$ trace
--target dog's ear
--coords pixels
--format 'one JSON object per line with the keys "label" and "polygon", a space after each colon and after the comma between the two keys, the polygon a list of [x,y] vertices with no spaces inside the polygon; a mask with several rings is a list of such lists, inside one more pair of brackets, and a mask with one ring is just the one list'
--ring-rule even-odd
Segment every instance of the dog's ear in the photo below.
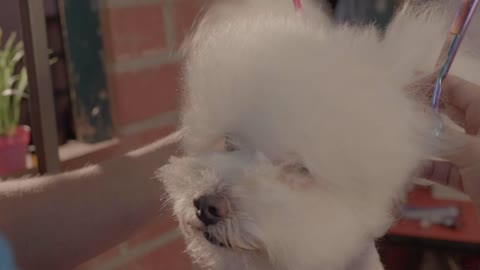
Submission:
{"label": "dog's ear", "polygon": [[284,163],[281,167],[280,176],[280,180],[286,184],[293,189],[298,190],[305,189],[311,187],[314,183],[314,179],[310,172],[302,163],[296,162],[290,163]]}

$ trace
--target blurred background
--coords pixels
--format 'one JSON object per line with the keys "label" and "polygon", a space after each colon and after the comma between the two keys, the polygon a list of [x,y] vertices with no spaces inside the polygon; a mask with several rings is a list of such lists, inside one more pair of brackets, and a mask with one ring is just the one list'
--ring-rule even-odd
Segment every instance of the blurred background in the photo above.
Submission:
{"label": "blurred background", "polygon": [[[0,179],[35,173],[53,173],[77,168],[113,157],[162,137],[176,129],[179,101],[178,77],[182,59],[178,51],[184,37],[190,30],[198,14],[207,1],[199,0],[7,0],[0,3],[1,54],[0,71],[8,78],[0,81]],[[432,224],[424,227],[416,221],[400,221],[378,245],[387,270],[412,269],[455,269],[480,270],[480,226],[476,220],[472,205],[462,196],[427,184],[419,184],[412,190],[409,201],[414,206],[425,207],[427,215],[431,214],[431,206],[441,210],[451,206],[461,210],[461,215],[454,220],[456,227]],[[79,266],[79,270],[159,269],[186,270],[193,267],[189,259],[184,253],[184,244],[173,220],[167,217],[161,217],[124,243]],[[367,24],[374,23],[380,28],[385,27],[400,1],[390,0],[330,0],[331,16],[341,23]]]}

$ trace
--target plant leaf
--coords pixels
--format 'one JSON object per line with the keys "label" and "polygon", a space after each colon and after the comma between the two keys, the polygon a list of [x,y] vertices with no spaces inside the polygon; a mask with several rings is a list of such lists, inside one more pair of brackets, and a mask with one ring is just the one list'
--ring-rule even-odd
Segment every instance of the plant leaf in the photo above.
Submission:
{"label": "plant leaf", "polygon": [[[24,46],[21,41],[17,41],[17,37],[16,33],[12,33],[0,49],[0,136],[5,135],[10,135],[15,129],[18,124],[21,101],[25,93],[28,83],[26,68],[22,68],[18,74],[15,69],[24,56]],[[1,40],[2,31],[0,28],[0,45],[2,45]]]}
{"label": "plant leaf", "polygon": [[13,119],[15,123],[18,123],[20,114],[21,105],[21,101],[24,96],[24,94],[28,84],[28,76],[27,71],[25,67],[22,67],[16,87],[15,94],[13,98]]}
{"label": "plant leaf", "polygon": [[16,87],[16,92],[19,99],[20,99],[23,97],[28,84],[28,76],[27,71],[25,67],[22,67],[21,71],[20,72],[18,81]]}
{"label": "plant leaf", "polygon": [[14,90],[10,89],[6,89],[2,91],[1,94],[2,96],[6,97],[13,96],[14,94]]}
{"label": "plant leaf", "polygon": [[24,51],[22,49],[21,51],[17,51],[13,56],[11,60],[11,65],[15,65],[22,59],[24,55]]}
{"label": "plant leaf", "polygon": [[14,51],[18,52],[19,51],[24,51],[24,45],[23,41],[19,41],[16,45],[15,44]]}
{"label": "plant leaf", "polygon": [[49,65],[52,65],[56,63],[57,61],[58,63],[58,58],[54,57],[54,58],[49,59]]}
{"label": "plant leaf", "polygon": [[[14,43],[16,39],[16,32],[13,32],[9,37],[6,42],[3,51],[3,56],[0,63],[0,66],[4,67],[8,67],[11,69],[14,69],[19,59],[17,60],[16,61],[15,57],[18,51],[19,52],[23,55],[23,45],[18,46],[18,44],[17,43],[14,47]],[[19,54],[20,58],[24,56]],[[20,43],[22,42],[17,42]]]}
{"label": "plant leaf", "polygon": [[15,42],[16,36],[17,35],[16,32],[12,32],[6,42],[4,46],[5,49],[12,50],[13,44]]}

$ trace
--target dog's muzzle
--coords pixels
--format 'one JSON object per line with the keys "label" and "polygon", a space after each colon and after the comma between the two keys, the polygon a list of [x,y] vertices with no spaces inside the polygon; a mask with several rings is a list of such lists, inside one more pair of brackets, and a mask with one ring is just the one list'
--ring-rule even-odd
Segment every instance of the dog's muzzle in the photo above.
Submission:
{"label": "dog's muzzle", "polygon": [[218,195],[204,195],[196,199],[194,199],[193,203],[196,209],[196,214],[199,220],[206,226],[215,225],[221,221],[226,218],[229,212],[229,208],[227,200],[225,197]]}

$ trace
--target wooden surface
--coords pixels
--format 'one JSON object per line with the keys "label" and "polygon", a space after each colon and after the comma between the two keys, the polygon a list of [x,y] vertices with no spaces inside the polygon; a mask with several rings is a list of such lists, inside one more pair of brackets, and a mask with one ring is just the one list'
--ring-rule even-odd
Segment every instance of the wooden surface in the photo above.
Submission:
{"label": "wooden surface", "polygon": [[28,76],[28,92],[30,99],[30,109],[33,139],[35,143],[40,173],[55,173],[60,171],[60,164],[57,149],[58,149],[57,128],[54,107],[54,101],[47,43],[47,37],[45,17],[43,1],[39,1],[19,0],[19,6],[25,54],[25,60]]}
{"label": "wooden surface", "polygon": [[97,1],[62,0],[60,6],[60,10],[63,23],[63,30],[66,43],[67,62],[69,63],[69,73],[71,88],[71,95],[74,106],[74,117],[76,136],[79,141],[91,143],[95,143],[107,140],[112,138],[112,122],[110,110],[110,102],[103,60],[103,47],[100,29],[99,13]]}

